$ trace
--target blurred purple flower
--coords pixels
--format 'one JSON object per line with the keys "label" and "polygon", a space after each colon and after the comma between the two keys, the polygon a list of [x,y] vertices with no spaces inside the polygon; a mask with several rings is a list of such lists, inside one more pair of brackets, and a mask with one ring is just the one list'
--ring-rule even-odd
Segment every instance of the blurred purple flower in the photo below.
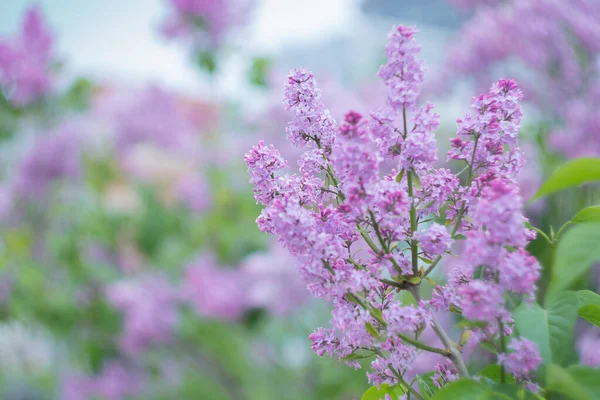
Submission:
{"label": "blurred purple flower", "polygon": [[245,259],[241,267],[241,273],[247,292],[247,301],[248,307],[258,307],[267,309],[270,313],[276,316],[282,316],[299,307],[308,297],[309,293],[299,276],[295,259],[288,254],[290,253],[277,243],[273,243],[269,251],[252,254]]}
{"label": "blurred purple flower", "polygon": [[550,131],[549,143],[553,150],[569,157],[598,154],[600,150],[600,125],[595,107],[598,98],[599,86],[600,26],[597,22],[600,18],[600,2],[593,0],[556,1],[552,0],[466,1],[455,0],[460,3],[482,3],[490,6],[478,8],[473,18],[467,22],[453,44],[445,70],[440,80],[445,87],[453,84],[458,76],[474,78],[480,86],[494,77],[499,66],[511,69],[510,76],[525,76],[519,81],[529,83],[523,87],[525,99],[535,104],[545,118],[555,125]]}
{"label": "blurred purple flower", "polygon": [[123,400],[131,396],[140,395],[144,387],[144,379],[139,372],[120,363],[115,361],[111,361],[105,365],[100,375],[94,377],[90,377],[78,375],[69,376],[64,382],[62,399],[67,400],[92,400],[96,399],[111,400]]}
{"label": "blurred purple flower", "polygon": [[114,283],[107,288],[107,298],[111,304],[122,311],[124,315],[124,326],[120,341],[122,349],[128,353],[137,353],[156,343],[165,343],[169,341],[177,320],[177,309],[178,299],[174,289],[165,279],[158,277],[145,277],[139,280],[127,280]]}
{"label": "blurred purple flower", "polygon": [[251,9],[254,5],[255,0],[167,0],[173,10],[161,27],[161,31],[166,37],[190,40],[195,48],[201,50],[214,50],[222,45],[228,33],[234,28],[238,28],[245,23]]}
{"label": "blurred purple flower", "polygon": [[188,301],[199,315],[209,317],[230,320],[239,319],[247,306],[247,300],[242,279],[240,279],[240,271],[220,267],[213,255],[205,254],[199,257],[186,268],[185,275],[181,290],[184,301]]}
{"label": "blurred purple flower", "polygon": [[20,107],[26,106],[47,94],[51,89],[52,84],[51,67],[52,60],[53,34],[45,23],[41,10],[35,5],[26,11],[19,34],[12,39],[0,38],[0,86],[4,86],[13,105]]}
{"label": "blurred purple flower", "polygon": [[80,175],[81,170],[80,149],[81,140],[76,134],[74,127],[69,125],[62,125],[54,130],[36,138],[34,145],[25,156],[17,168],[13,189],[15,193],[14,201],[21,199],[34,200],[32,199],[42,197],[54,182],[63,179],[77,179]]}

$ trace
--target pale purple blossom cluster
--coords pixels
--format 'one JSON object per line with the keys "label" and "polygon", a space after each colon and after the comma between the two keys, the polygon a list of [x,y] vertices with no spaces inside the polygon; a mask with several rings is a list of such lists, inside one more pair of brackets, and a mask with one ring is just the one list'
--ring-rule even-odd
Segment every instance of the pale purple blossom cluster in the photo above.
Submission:
{"label": "pale purple blossom cluster", "polygon": [[454,42],[442,79],[444,87],[456,81],[457,75],[475,79],[481,88],[499,68],[511,69],[511,75],[524,76],[523,82],[528,82],[524,89],[527,94],[527,100],[533,102],[553,126],[549,133],[549,144],[554,151],[569,157],[596,154],[600,151],[600,129],[595,108],[591,106],[597,97],[599,81],[600,26],[597,22],[600,17],[600,3],[595,0],[558,1],[554,0],[463,1],[456,2],[476,9],[475,15],[465,25]]}
{"label": "pale purple blossom cluster", "polygon": [[52,185],[62,181],[73,181],[81,176],[81,149],[82,139],[78,135],[75,126],[68,124],[63,124],[48,132],[38,133],[33,137],[33,143],[18,164],[12,181],[6,182],[12,192],[12,199],[18,203],[19,199],[35,200],[42,201],[48,193]]}
{"label": "pale purple blossom cluster", "polygon": [[[443,383],[468,374],[461,351],[436,320],[434,311],[460,311],[464,318],[476,321],[474,339],[497,341],[501,335],[510,335],[512,322],[505,304],[505,293],[510,292],[532,298],[540,266],[523,248],[533,236],[525,227],[521,201],[514,180],[524,162],[516,144],[522,113],[518,103],[522,95],[514,80],[499,80],[487,94],[473,99],[473,113],[458,121],[458,134],[447,157],[466,164],[464,180],[449,170],[433,168],[437,149],[435,137],[439,117],[429,103],[419,107],[418,98],[423,79],[423,64],[419,59],[419,47],[414,40],[415,28],[400,26],[392,31],[387,49],[389,60],[379,71],[388,89],[387,106],[366,118],[351,110],[338,125],[324,106],[313,74],[303,69],[291,70],[285,90],[284,106],[294,113],[287,132],[289,141],[306,152],[299,162],[299,174],[284,174],[287,163],[276,149],[261,142],[244,156],[258,201],[265,207],[256,221],[261,230],[278,236],[280,241],[299,261],[300,272],[313,295],[330,301],[333,306],[331,327],[318,329],[310,337],[315,353],[339,358],[354,368],[360,367],[357,354],[366,351],[375,357],[367,375],[373,384],[399,384],[422,354],[444,355],[449,362],[437,368],[439,382]],[[463,259],[451,273],[448,284],[437,288],[431,300],[421,300],[420,285],[461,236],[466,238]],[[528,346],[529,356],[522,360],[511,358],[510,369],[524,379],[535,362],[536,347]],[[389,176],[381,172],[380,165],[383,160],[396,162],[396,169]],[[415,305],[405,304],[394,294],[406,290],[415,298]],[[438,338],[424,343],[421,335],[425,330],[433,330]],[[446,225],[430,221],[436,216],[445,219]],[[519,361],[527,364],[519,370]]]}
{"label": "pale purple blossom cluster", "polygon": [[508,345],[509,353],[505,355],[501,355],[500,363],[506,367],[507,371],[514,375],[518,379],[525,379],[538,368],[542,361],[536,344],[528,339],[522,338],[517,339],[513,339],[511,343]]}
{"label": "pale purple blossom cluster", "polygon": [[47,95],[52,89],[53,80],[51,68],[54,61],[53,48],[54,36],[44,20],[41,10],[37,7],[30,7],[25,14],[19,34],[12,38],[0,38],[0,89],[14,106],[19,107],[27,106]]}
{"label": "pale purple blossom cluster", "polygon": [[195,48],[205,50],[214,50],[222,45],[229,31],[242,25],[246,20],[250,11],[254,4],[254,0],[168,0],[169,5],[172,9],[172,13],[168,17],[162,26],[162,31],[165,36],[172,38],[178,38],[190,41]]}
{"label": "pale purple blossom cluster", "polygon": [[175,288],[164,278],[152,276],[136,280],[122,280],[107,287],[107,298],[110,304],[124,313],[124,324],[120,342],[122,350],[130,354],[135,354],[143,351],[152,345],[167,343],[171,338],[171,334],[177,322],[177,314],[178,298]]}

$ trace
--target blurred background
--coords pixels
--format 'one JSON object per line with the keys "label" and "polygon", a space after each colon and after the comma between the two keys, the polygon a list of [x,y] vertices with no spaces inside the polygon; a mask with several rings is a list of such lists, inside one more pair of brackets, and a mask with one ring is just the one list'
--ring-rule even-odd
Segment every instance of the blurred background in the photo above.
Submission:
{"label": "blurred background", "polygon": [[[366,114],[384,104],[385,93],[376,72],[384,60],[387,35],[395,24],[415,25],[428,68],[423,98],[436,104],[442,123],[438,138],[442,151],[455,129],[455,120],[467,113],[471,97],[483,92],[499,77],[515,78],[525,90],[526,102],[521,144],[527,154],[526,168],[519,178],[524,198],[530,198],[542,180],[567,159],[600,154],[600,117],[595,106],[600,98],[600,2],[593,0],[220,0],[43,1],[4,0],[0,4],[0,398],[10,400],[41,399],[340,399],[359,399],[368,386],[365,374],[313,354],[307,335],[328,321],[330,311],[326,303],[312,300],[296,272],[295,261],[276,241],[260,233],[254,222],[260,210],[253,199],[242,155],[259,139],[276,145],[293,166],[299,153],[284,140],[288,116],[281,103],[288,69],[303,66],[315,72],[326,105],[338,120],[350,108]],[[582,206],[597,203],[597,192],[589,188],[529,204],[527,214],[535,225],[547,231],[567,221]],[[582,325],[576,350],[588,365],[600,364],[600,332]],[[530,249],[543,260],[550,249],[538,240]],[[579,286],[596,288],[598,278],[594,271]]]}

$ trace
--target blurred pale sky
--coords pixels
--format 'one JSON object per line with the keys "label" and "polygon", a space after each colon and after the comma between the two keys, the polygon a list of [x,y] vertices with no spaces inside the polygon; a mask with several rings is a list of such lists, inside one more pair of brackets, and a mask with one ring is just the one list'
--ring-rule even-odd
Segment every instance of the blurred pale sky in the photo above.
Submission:
{"label": "blurred pale sky", "polygon": [[[157,32],[157,27],[167,10],[167,0],[37,0],[58,35],[58,46],[71,74],[113,79],[124,84],[138,84],[149,81],[163,84],[188,91],[197,89],[194,85],[200,85],[197,73],[188,61],[185,48],[179,44],[166,42]],[[250,38],[248,52],[273,55],[290,47],[320,42],[349,32],[359,14],[357,0],[258,0],[258,5],[251,23],[244,33],[245,38]],[[26,0],[0,0],[0,35],[12,33],[17,29],[24,9],[33,2]]]}

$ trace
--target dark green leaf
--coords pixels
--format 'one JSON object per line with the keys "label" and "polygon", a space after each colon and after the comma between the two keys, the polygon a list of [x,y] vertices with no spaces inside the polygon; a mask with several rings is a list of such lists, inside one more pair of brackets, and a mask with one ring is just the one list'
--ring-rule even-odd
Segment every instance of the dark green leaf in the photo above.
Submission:
{"label": "dark green leaf", "polygon": [[569,344],[572,343],[575,322],[577,317],[578,301],[574,292],[565,292],[546,310],[536,303],[529,306],[523,302],[514,312],[513,316],[517,329],[522,336],[531,340],[537,344],[544,363],[560,363],[564,361],[570,350]]}
{"label": "dark green leaf", "polygon": [[565,369],[557,365],[553,364],[546,367],[546,380],[547,384],[546,391],[551,392],[560,393],[572,400],[589,400],[598,399],[600,387],[600,372],[591,368],[582,366],[576,366]]}

